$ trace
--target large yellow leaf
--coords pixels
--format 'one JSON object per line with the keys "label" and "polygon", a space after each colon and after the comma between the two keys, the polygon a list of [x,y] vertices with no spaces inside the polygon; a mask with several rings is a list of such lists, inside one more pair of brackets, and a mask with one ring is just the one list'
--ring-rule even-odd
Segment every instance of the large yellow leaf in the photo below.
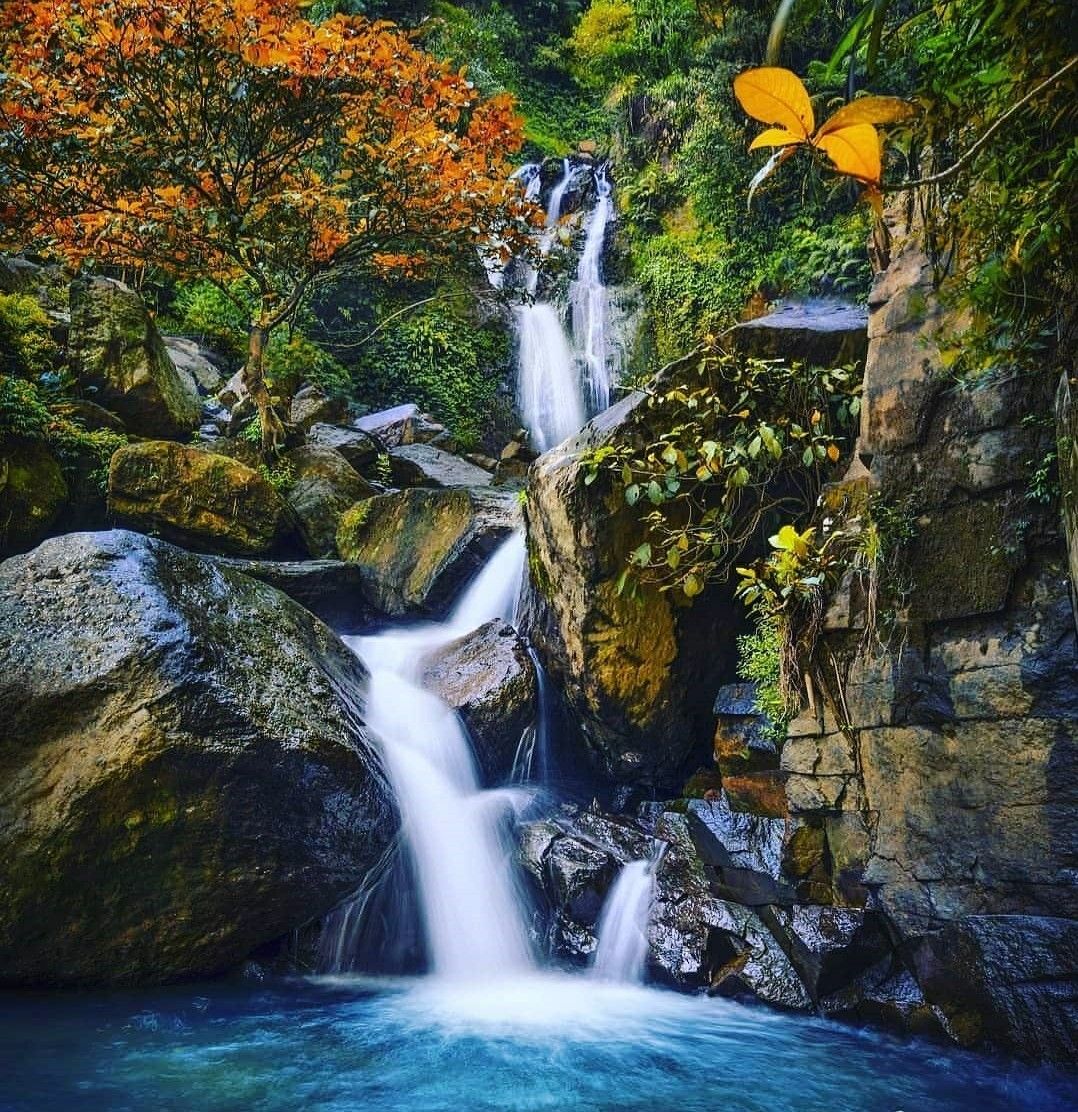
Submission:
{"label": "large yellow leaf", "polygon": [[867,183],[878,184],[882,173],[880,143],[878,134],[871,124],[856,124],[817,138],[813,143],[828,155],[837,170]]}
{"label": "large yellow leaf", "polygon": [[819,128],[816,139],[847,127],[859,124],[886,125],[902,122],[911,118],[917,114],[918,108],[909,102],[896,97],[876,96],[867,96],[855,100],[841,107],[825,122]]}
{"label": "large yellow leaf", "polygon": [[771,128],[764,131],[753,140],[749,147],[750,151],[765,147],[783,146],[804,142],[804,137],[783,128]]}
{"label": "large yellow leaf", "polygon": [[746,113],[761,122],[788,129],[804,141],[812,134],[815,124],[810,98],[801,80],[789,70],[779,67],[759,67],[742,72],[734,79],[733,86],[735,95]]}

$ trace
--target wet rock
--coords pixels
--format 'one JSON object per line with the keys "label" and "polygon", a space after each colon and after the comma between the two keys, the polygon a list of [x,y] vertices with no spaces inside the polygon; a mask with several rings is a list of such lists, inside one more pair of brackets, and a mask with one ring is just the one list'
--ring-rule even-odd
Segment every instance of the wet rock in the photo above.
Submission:
{"label": "wet rock", "polygon": [[381,451],[380,445],[370,435],[352,427],[317,422],[310,426],[307,437],[307,443],[312,446],[334,449],[342,455],[350,465],[362,474],[364,470],[375,463]]}
{"label": "wet rock", "polygon": [[154,532],[185,547],[228,555],[258,556],[287,553],[299,544],[291,511],[275,489],[259,472],[225,456],[166,441],[149,441],[124,447],[115,453],[110,464],[108,497],[109,511],[120,521],[146,532]]}
{"label": "wet rock", "polygon": [[291,403],[289,417],[291,424],[304,431],[309,430],[313,425],[321,423],[332,424],[342,420],[348,415],[348,404],[345,398],[339,397],[330,397],[316,387],[308,386],[297,392]]}
{"label": "wet rock", "polygon": [[367,596],[366,581],[360,568],[345,561],[324,559],[284,561],[212,556],[203,556],[205,560],[234,570],[276,588],[319,618],[340,634],[354,634],[369,627],[372,622],[384,617]]}
{"label": "wet rock", "polygon": [[119,416],[130,433],[150,437],[179,438],[190,434],[200,423],[201,409],[197,394],[184,381],[171,360],[162,339],[138,294],[115,280],[95,277],[75,280],[70,289],[71,323],[68,352],[70,367],[81,389],[91,393],[91,399]]}
{"label": "wet rock", "polygon": [[485,783],[489,785],[508,781],[523,733],[534,723],[537,711],[537,692],[535,671],[525,644],[510,624],[501,620],[495,620],[443,647],[426,659],[423,666],[423,683],[459,712],[472,738],[475,755]]}
{"label": "wet rock", "polygon": [[126,431],[123,422],[117,415],[92,402],[80,399],[54,405],[49,408],[54,414],[72,421],[88,431],[104,430],[122,434]]}
{"label": "wet rock", "polygon": [[308,553],[317,558],[337,556],[336,537],[342,515],[351,507],[374,495],[376,491],[348,462],[340,453],[331,448],[309,445],[287,451],[282,458],[294,475],[286,490],[285,498],[296,519]]}
{"label": "wet rock", "polygon": [[643,394],[636,392],[598,416],[578,435],[544,455],[533,465],[526,513],[531,584],[524,623],[529,637],[572,707],[585,723],[589,749],[580,756],[617,781],[674,792],[691,772],[707,760],[714,726],[711,698],[729,661],[733,604],[725,587],[711,587],[688,607],[679,605],[673,595],[643,585],[634,599],[617,587],[630,554],[642,542],[637,512],[625,506],[620,490],[611,489],[605,478],[586,486],[581,456],[615,440],[630,440],[638,435],[636,421],[644,419]]}
{"label": "wet rock", "polygon": [[1064,528],[1068,554],[1073,610],[1076,624],[1078,628],[1078,547],[1078,382],[1064,373],[1060,381],[1055,403],[1057,440]]}
{"label": "wet rock", "polygon": [[937,1038],[943,1038],[945,1033],[938,1014],[927,1002],[913,975],[907,970],[896,968],[890,959],[886,959],[869,969],[840,991],[820,1001],[820,1011],[829,1018],[848,1023],[883,1027],[906,1035]]}
{"label": "wet rock", "polygon": [[413,402],[362,416],[355,420],[354,425],[359,430],[370,434],[388,449],[413,443],[415,439],[415,428],[420,416],[418,408]]}
{"label": "wet rock", "polygon": [[379,495],[359,504],[343,516],[336,540],[341,557],[362,567],[371,597],[385,614],[435,613],[447,604],[461,584],[473,575],[499,542],[519,525],[519,505],[512,494],[483,489],[414,489]]}
{"label": "wet rock", "polygon": [[60,536],[0,565],[0,735],[4,740],[0,815],[0,980],[10,984],[150,983],[213,974],[242,960],[250,951],[328,910],[357,887],[393,837],[397,820],[360,713],[364,668],[324,625],[268,586],[149,537],[116,531]]}
{"label": "wet rock", "polygon": [[864,362],[867,346],[868,315],[863,307],[837,300],[820,298],[784,303],[766,315],[737,325],[729,335],[736,349],[759,358],[780,358],[825,367],[836,367],[851,363]]}
{"label": "wet rock", "polygon": [[948,1034],[964,1046],[995,1050],[1027,1059],[1073,1065],[1078,1049],[1078,921],[1026,915],[966,916],[926,939],[914,955],[915,973],[927,1000],[941,1012]]}
{"label": "wet rock", "polygon": [[190,389],[204,397],[215,395],[221,388],[224,382],[224,375],[212,352],[196,341],[185,337],[173,336],[163,336],[163,341],[169,356],[181,377],[188,381]]}
{"label": "wet rock", "polygon": [[58,462],[46,446],[39,441],[6,438],[0,446],[0,556],[25,551],[42,539],[59,516],[68,500],[69,489]]}
{"label": "wet rock", "polygon": [[491,484],[491,475],[485,470],[466,460],[439,449],[431,444],[413,443],[390,449],[389,454],[394,484],[404,487],[479,487]]}

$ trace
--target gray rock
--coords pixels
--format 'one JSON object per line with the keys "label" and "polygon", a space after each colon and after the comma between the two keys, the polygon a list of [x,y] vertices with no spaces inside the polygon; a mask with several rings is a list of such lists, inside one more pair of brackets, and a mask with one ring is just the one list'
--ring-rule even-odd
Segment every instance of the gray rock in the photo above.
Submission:
{"label": "gray rock", "polygon": [[421,443],[411,443],[390,449],[389,454],[394,482],[401,487],[480,487],[491,484],[492,478],[488,472],[472,463],[429,444]]}
{"label": "gray rock", "polygon": [[533,724],[537,711],[535,670],[524,643],[511,625],[501,620],[495,620],[441,648],[423,663],[423,683],[459,712],[471,735],[475,754],[484,782],[489,785],[508,781],[523,733]]}
{"label": "gray rock", "polygon": [[396,815],[361,714],[362,665],[325,626],[274,589],[154,539],[114,530],[61,536],[0,565],[0,734],[5,740],[5,770],[0,795],[0,982],[24,984],[151,983],[212,974],[241,961],[250,951],[327,911],[357,887],[394,836]]}
{"label": "gray rock", "polygon": [[348,403],[343,397],[329,397],[315,387],[309,386],[299,391],[292,400],[289,415],[290,423],[307,432],[314,424],[323,423],[333,424],[345,418],[348,412]]}
{"label": "gray rock", "polygon": [[150,437],[179,438],[191,433],[200,423],[201,409],[197,394],[186,384],[173,365],[161,337],[138,294],[117,281],[96,277],[75,280],[71,286],[71,325],[68,349],[69,365],[82,390],[90,392],[94,401],[118,415],[130,433]]}
{"label": "gray rock", "polygon": [[388,448],[413,443],[415,438],[415,426],[420,416],[418,408],[414,403],[408,403],[359,417],[354,422],[355,428],[373,435],[377,440]]}
{"label": "gray rock", "polygon": [[863,361],[866,353],[868,317],[866,310],[860,306],[838,300],[820,298],[784,303],[768,314],[737,325],[729,335],[734,347],[758,358],[781,358],[826,367],[835,367]]}
{"label": "gray rock", "polygon": [[337,450],[359,473],[375,463],[381,451],[380,445],[370,435],[352,427],[315,422],[309,429],[307,439],[309,445]]}
{"label": "gray rock", "polygon": [[190,338],[175,336],[164,336],[163,341],[170,358],[180,375],[190,382],[190,386],[201,396],[214,396],[221,388],[224,381],[224,376],[211,351]]}
{"label": "gray rock", "polygon": [[914,955],[915,971],[925,997],[942,1014],[948,1034],[962,1045],[998,1051],[1022,1058],[1073,1066],[1078,1050],[1078,921],[1023,915],[970,916],[953,923],[927,939]]}
{"label": "gray rock", "polygon": [[287,488],[286,500],[296,518],[308,552],[316,558],[337,556],[336,537],[341,517],[350,507],[374,495],[376,491],[347,461],[340,453],[331,448],[307,445],[284,453],[284,461],[294,469],[295,478]]}

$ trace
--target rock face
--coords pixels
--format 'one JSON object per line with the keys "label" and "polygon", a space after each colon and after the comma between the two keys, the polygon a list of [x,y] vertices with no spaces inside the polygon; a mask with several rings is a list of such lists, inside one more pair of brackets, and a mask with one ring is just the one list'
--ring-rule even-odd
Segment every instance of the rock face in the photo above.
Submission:
{"label": "rock face", "polygon": [[196,341],[185,337],[173,336],[163,336],[163,342],[166,350],[181,379],[185,380],[190,391],[202,396],[213,396],[220,390],[224,382],[224,377],[211,352]]}
{"label": "rock face", "polygon": [[512,626],[501,620],[495,620],[444,647],[426,661],[423,673],[423,683],[459,712],[470,733],[484,783],[490,785],[508,781],[522,736],[535,722],[537,710],[537,684],[535,671],[525,645]]}
{"label": "rock face", "polygon": [[[1070,936],[1078,911],[1078,661],[1065,546],[1055,517],[1026,498],[1030,459],[1042,459],[1051,442],[1023,416],[1052,408],[1027,380],[959,386],[940,364],[938,334],[959,331],[964,323],[942,309],[932,284],[932,267],[913,237],[902,244],[900,228],[892,263],[873,288],[859,454],[868,467],[827,495],[828,512],[840,514],[871,491],[915,533],[901,555],[904,605],[888,644],[872,649],[863,585],[847,580],[831,603],[819,656],[822,693],[816,708],[793,723],[781,757],[789,814],[784,871],[803,899],[881,911],[906,948],[927,947],[915,970],[926,999],[943,1014],[960,1041],[1068,1061],[1074,1045],[1059,1035],[1073,1021],[1078,979],[1073,943],[1041,942]],[[1029,972],[1027,985],[1024,961],[1054,954]]]}
{"label": "rock face", "polygon": [[584,723],[594,763],[612,778],[669,791],[679,786],[687,774],[706,759],[713,726],[710,703],[730,660],[730,638],[723,635],[732,622],[732,604],[726,591],[711,587],[689,607],[681,607],[673,597],[643,585],[636,600],[618,592],[618,583],[630,553],[641,542],[636,516],[602,478],[586,487],[580,456],[617,438],[632,437],[644,396],[635,393],[591,421],[579,435],[542,456],[533,467],[526,514],[532,585],[525,625],[545,664]]}
{"label": "rock face", "polygon": [[396,819],[356,698],[364,680],[363,667],[326,627],[274,589],[149,537],[115,531],[59,537],[0,565],[0,840],[0,980],[10,984],[146,983],[214,973],[244,958],[253,948],[307,922],[355,889],[394,834]]}
{"label": "rock face", "polygon": [[10,438],[0,445],[0,556],[25,551],[39,541],[58,517],[68,499],[68,487],[57,461],[45,445],[38,441]]}
{"label": "rock face", "polygon": [[1067,375],[1062,375],[1056,399],[1057,446],[1065,534],[1076,624],[1078,626],[1078,389],[1075,381]]}
{"label": "rock face", "polygon": [[92,400],[119,416],[130,433],[150,437],[179,438],[191,433],[200,423],[201,407],[197,396],[179,374],[139,295],[117,281],[103,278],[77,279],[70,288],[71,325],[68,349],[69,362],[81,389],[92,392]]}
{"label": "rock face", "polygon": [[230,555],[257,556],[286,553],[297,548],[294,519],[287,505],[261,473],[231,458],[166,441],[151,441],[126,446],[115,453],[110,466],[108,499],[110,512],[120,521],[146,532],[157,532],[165,538],[193,549]]}
{"label": "rock face", "polygon": [[379,444],[368,434],[352,427],[321,423],[315,423],[308,430],[307,445],[334,449],[339,452],[351,466],[361,473],[368,467],[374,464],[381,450]]}
{"label": "rock face", "polygon": [[359,417],[354,423],[356,428],[371,435],[387,448],[413,443],[415,439],[415,427],[420,417],[418,408],[413,402]]}
{"label": "rock face", "polygon": [[341,557],[360,566],[366,578],[371,598],[385,614],[435,613],[448,604],[458,586],[478,570],[500,540],[519,525],[519,505],[513,494],[485,489],[413,489],[376,496],[351,509],[343,516],[336,540]]}
{"label": "rock face", "polygon": [[315,557],[333,557],[337,555],[336,536],[342,514],[352,506],[376,494],[375,490],[348,462],[340,453],[331,448],[307,445],[287,452],[283,459],[294,469],[295,477],[287,491],[286,500],[297,521],[308,552]]}

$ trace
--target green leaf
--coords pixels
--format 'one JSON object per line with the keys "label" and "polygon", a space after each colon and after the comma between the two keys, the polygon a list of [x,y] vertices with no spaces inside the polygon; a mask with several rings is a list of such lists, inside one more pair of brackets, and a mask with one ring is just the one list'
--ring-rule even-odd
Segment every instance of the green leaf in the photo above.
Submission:
{"label": "green leaf", "polygon": [[656,505],[661,504],[664,500],[663,490],[657,481],[653,480],[648,484],[647,493],[648,497],[651,502]]}
{"label": "green leaf", "polygon": [[704,584],[695,573],[691,573],[685,577],[683,584],[683,589],[686,596],[690,598],[698,596],[704,590]]}
{"label": "green leaf", "polygon": [[625,488],[624,497],[628,505],[633,506],[638,502],[642,492],[639,484],[633,483]]}

